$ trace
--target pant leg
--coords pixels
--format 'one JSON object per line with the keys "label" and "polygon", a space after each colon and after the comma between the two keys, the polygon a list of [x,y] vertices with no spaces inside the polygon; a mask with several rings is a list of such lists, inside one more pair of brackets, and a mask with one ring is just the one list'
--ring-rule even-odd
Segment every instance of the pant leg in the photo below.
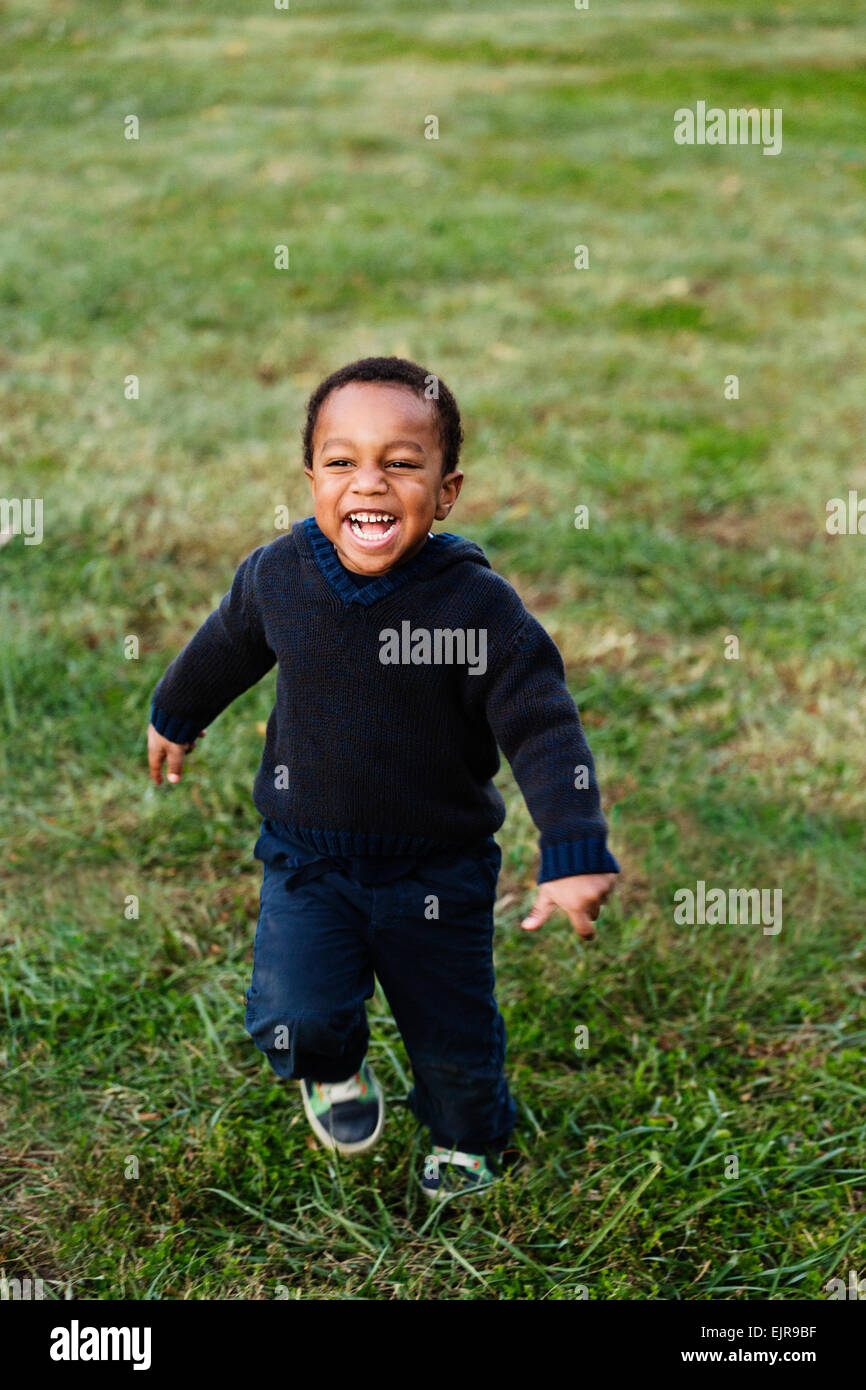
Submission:
{"label": "pant leg", "polygon": [[333,1082],[345,1080],[357,1071],[367,1051],[369,1035],[365,1001],[374,993],[374,976],[366,937],[371,894],[336,871],[290,887],[288,881],[297,876],[296,869],[270,840],[256,850],[264,865],[251,985],[246,994],[245,1028],[279,1077]]}
{"label": "pant leg", "polygon": [[426,861],[399,882],[375,888],[371,930],[374,966],[409,1055],[415,1081],[407,1102],[419,1121],[429,1127],[432,1143],[476,1153],[495,1153],[505,1147],[513,1131],[516,1109],[504,1075],[506,1028],[496,1002],[493,957],[493,908],[501,851],[494,841],[486,854],[457,857],[448,865]]}

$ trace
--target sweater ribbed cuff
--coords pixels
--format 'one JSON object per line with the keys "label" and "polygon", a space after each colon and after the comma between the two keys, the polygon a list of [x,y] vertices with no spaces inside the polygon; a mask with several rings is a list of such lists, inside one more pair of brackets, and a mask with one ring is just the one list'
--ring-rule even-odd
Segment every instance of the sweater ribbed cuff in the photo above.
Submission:
{"label": "sweater ribbed cuff", "polygon": [[539,884],[547,881],[580,874],[620,873],[620,866],[607,847],[605,836],[588,836],[579,839],[541,844],[541,862],[537,880]]}
{"label": "sweater ribbed cuff", "polygon": [[196,739],[208,721],[200,716],[192,718],[181,718],[170,714],[154,705],[151,706],[151,723],[160,735],[172,742],[180,744],[191,742]]}

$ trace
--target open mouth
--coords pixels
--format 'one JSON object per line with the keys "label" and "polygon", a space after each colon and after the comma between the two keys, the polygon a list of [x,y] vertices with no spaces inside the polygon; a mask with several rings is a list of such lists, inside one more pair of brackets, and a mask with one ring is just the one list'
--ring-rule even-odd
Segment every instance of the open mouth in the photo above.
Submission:
{"label": "open mouth", "polygon": [[398,518],[391,513],[380,511],[353,511],[344,518],[343,524],[349,528],[353,537],[366,546],[378,546],[386,543],[395,535],[400,523]]}

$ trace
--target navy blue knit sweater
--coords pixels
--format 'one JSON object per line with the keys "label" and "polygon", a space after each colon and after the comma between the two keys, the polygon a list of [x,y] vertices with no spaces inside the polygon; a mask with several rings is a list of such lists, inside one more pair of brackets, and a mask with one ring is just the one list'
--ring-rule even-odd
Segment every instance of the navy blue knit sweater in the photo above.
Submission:
{"label": "navy blue knit sweater", "polygon": [[438,852],[473,844],[497,831],[505,820],[504,802],[491,780],[499,767],[499,748],[509,761],[541,838],[538,883],[572,874],[620,871],[609,849],[592,759],[556,646],[507,581],[493,571],[480,546],[452,533],[431,534],[413,558],[365,584],[354,582],[312,516],[279,538],[254,550],[238,567],[231,589],[166,671],[153,694],[152,722],[160,734],[175,742],[190,742],[234,700],[278,663],[276,695],[252,796],[259,813],[288,827],[296,838],[321,853],[366,856]]}

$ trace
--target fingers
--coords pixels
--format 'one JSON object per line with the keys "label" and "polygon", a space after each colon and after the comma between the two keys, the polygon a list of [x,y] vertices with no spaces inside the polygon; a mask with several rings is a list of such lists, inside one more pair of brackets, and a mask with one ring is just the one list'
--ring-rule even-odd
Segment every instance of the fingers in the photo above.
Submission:
{"label": "fingers", "polygon": [[570,915],[572,923],[580,937],[587,940],[595,939],[596,931],[592,921],[599,916],[599,910],[597,906],[594,911],[590,910],[577,911]]}
{"label": "fingers", "polygon": [[603,907],[614,890],[616,881],[614,875],[606,875],[606,886],[602,887],[595,897],[582,909],[580,909],[577,915],[584,925],[580,925],[578,920],[573,919],[575,927],[579,934],[587,939],[592,939],[596,934],[590,923],[597,920]]}
{"label": "fingers", "polygon": [[527,916],[523,919],[521,926],[527,930],[534,930],[540,927],[554,909],[555,904],[548,900],[544,894],[540,892]]}
{"label": "fingers", "polygon": [[[181,780],[184,758],[195,746],[195,741],[185,744],[176,744],[158,734],[151,724],[148,729],[148,763],[151,777],[156,786],[162,784],[162,763],[166,761],[167,778],[170,783],[176,783]],[[200,731],[199,737],[203,737],[205,731]]]}
{"label": "fingers", "polygon": [[[593,922],[599,918],[605,895],[589,901],[586,905],[579,908],[564,907],[570,920],[578,933],[582,938],[590,940],[597,936]],[[541,926],[556,908],[557,904],[546,896],[542,890],[537,897],[530,911],[520,925],[526,930],[534,930]]]}
{"label": "fingers", "polygon": [[198,739],[205,736],[206,731],[201,730],[194,740],[181,746],[185,754],[190,754],[196,747]]}
{"label": "fingers", "polygon": [[166,752],[168,782],[177,784],[181,779],[184,757],[184,750],[182,746],[169,743]]}
{"label": "fingers", "polygon": [[148,763],[151,778],[155,785],[160,785],[162,781],[161,769],[165,754],[163,742],[152,739],[149,735],[148,740]]}

